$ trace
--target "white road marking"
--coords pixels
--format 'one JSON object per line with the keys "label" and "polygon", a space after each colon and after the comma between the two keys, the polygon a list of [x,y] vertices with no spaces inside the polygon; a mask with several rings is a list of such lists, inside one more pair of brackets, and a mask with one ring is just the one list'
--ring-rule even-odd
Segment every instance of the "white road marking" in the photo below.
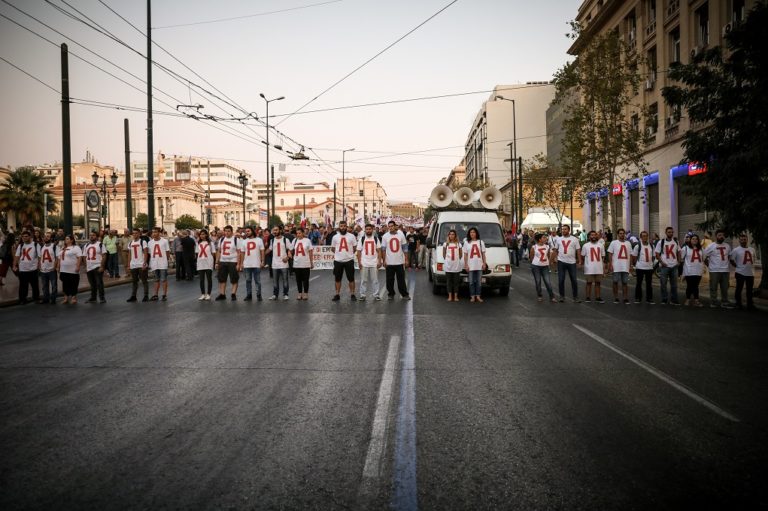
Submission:
{"label": "white road marking", "polygon": [[387,426],[390,421],[390,415],[394,377],[396,369],[400,343],[400,336],[392,335],[390,341],[387,356],[379,388],[378,397],[372,427],[371,438],[363,471],[363,478],[377,478],[381,476],[381,463],[386,447],[386,440]]}
{"label": "white road marking", "polygon": [[321,277],[318,275],[315,276],[311,277],[309,280],[310,282],[315,280]]}
{"label": "white road marking", "polygon": [[574,327],[601,344],[635,364],[690,398],[721,416],[733,422],[740,422],[740,420],[729,412],[723,409],[705,397],[697,393],[665,373],[616,346],[595,333],[587,329],[576,324],[573,324]]}

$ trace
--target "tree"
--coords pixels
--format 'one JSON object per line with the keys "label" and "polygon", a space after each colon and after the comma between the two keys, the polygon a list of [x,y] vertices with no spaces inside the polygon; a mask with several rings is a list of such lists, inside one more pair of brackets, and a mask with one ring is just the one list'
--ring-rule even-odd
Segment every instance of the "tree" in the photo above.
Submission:
{"label": "tree", "polygon": [[552,163],[544,156],[540,154],[526,161],[523,177],[524,181],[523,190],[524,202],[529,205],[542,208],[547,212],[553,214],[557,220],[558,226],[562,225],[562,220],[566,213],[575,191],[572,187],[573,179],[560,168]]}
{"label": "tree", "polygon": [[[733,235],[749,230],[760,248],[764,259],[768,253],[768,149],[766,142],[768,138],[768,98],[765,94],[768,86],[768,43],[763,30],[768,22],[768,7],[765,2],[757,2],[743,23],[735,27],[725,38],[726,48],[715,47],[700,53],[687,65],[673,64],[668,76],[680,84],[663,88],[662,94],[669,104],[686,110],[693,128],[686,133],[683,144],[686,159],[691,162],[704,162],[707,166],[706,172],[692,181],[692,191],[702,209],[706,205],[708,220],[701,226],[705,228],[720,227]],[[768,278],[764,272],[759,288],[762,294],[768,293]]]}
{"label": "tree", "polygon": [[36,224],[41,226],[44,212],[43,204],[45,199],[45,209],[49,212],[56,212],[57,204],[52,194],[45,195],[49,181],[36,171],[35,167],[28,166],[18,168],[10,174],[7,180],[0,184],[0,210],[15,212],[21,225]]}
{"label": "tree", "polygon": [[200,220],[189,214],[185,214],[180,216],[176,219],[175,224],[176,229],[200,229],[204,227]]}
{"label": "tree", "polygon": [[269,226],[272,227],[282,225],[285,223],[283,219],[278,215],[273,215],[270,217]]}
{"label": "tree", "polygon": [[[564,142],[559,165],[566,174],[573,177],[582,189],[592,190],[613,186],[618,171],[625,178],[645,171],[646,165],[643,159],[643,151],[647,138],[640,129],[641,121],[647,116],[644,108],[635,105],[641,79],[640,66],[644,63],[635,49],[622,40],[618,33],[611,31],[604,34],[594,35],[573,62],[567,64],[555,74],[556,95],[553,104],[562,104],[565,114],[563,124]],[[573,31],[570,37],[577,38],[580,34],[579,26],[572,22]],[[616,230],[613,205],[609,204],[612,229]]]}
{"label": "tree", "polygon": [[138,213],[135,218],[133,224],[134,228],[144,229],[148,229],[148,215],[145,213]]}

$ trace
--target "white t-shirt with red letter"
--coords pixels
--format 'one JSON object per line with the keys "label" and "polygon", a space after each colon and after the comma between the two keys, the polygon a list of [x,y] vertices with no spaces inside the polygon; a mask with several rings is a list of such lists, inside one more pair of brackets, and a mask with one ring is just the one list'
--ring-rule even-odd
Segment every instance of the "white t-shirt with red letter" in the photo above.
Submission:
{"label": "white t-shirt with red letter", "polygon": [[59,268],[61,273],[77,274],[77,262],[83,255],[82,249],[77,245],[73,245],[71,246],[62,248],[59,256],[60,264]]}
{"label": "white t-shirt with red letter", "polygon": [[474,240],[472,241],[465,241],[463,248],[464,255],[467,262],[468,270],[471,271],[475,271],[482,270],[483,260],[483,254],[486,250],[483,240]]}
{"label": "white t-shirt with red letter", "polygon": [[234,263],[238,262],[238,250],[240,243],[236,237],[232,236],[233,237],[221,237],[218,242],[219,262]]}
{"label": "white t-shirt with red letter", "polygon": [[681,249],[681,255],[683,259],[683,276],[701,276],[703,273],[703,251],[702,249],[686,246]]}
{"label": "white t-shirt with red letter", "polygon": [[354,259],[354,253],[357,246],[357,239],[354,234],[348,232],[345,234],[338,233],[333,237],[331,245],[334,249],[334,261],[343,262],[347,262]]}
{"label": "white t-shirt with red letter", "polygon": [[283,269],[289,267],[289,260],[287,258],[289,249],[287,240],[282,235],[278,238],[273,238],[270,244],[270,248],[272,251],[272,269]]}
{"label": "white t-shirt with red letter", "polygon": [[382,236],[381,247],[385,254],[385,263],[387,266],[394,265],[403,265],[405,262],[405,258],[403,248],[407,242],[405,237],[401,231],[398,231],[394,234],[388,232]]}
{"label": "white t-shirt with red letter", "polygon": [[730,245],[723,243],[715,243],[717,242],[709,244],[704,251],[705,258],[708,258],[708,267],[710,272],[721,273],[730,271],[729,262],[729,258],[731,251]]}
{"label": "white t-shirt with red letter", "polygon": [[745,247],[738,246],[731,251],[730,258],[736,266],[735,274],[736,273],[743,276],[754,276],[753,265],[755,258],[755,250],[751,247]]}
{"label": "white t-shirt with red letter", "polygon": [[461,254],[461,244],[458,242],[445,242],[443,245],[445,255],[444,260],[444,271],[447,273],[459,273],[463,268],[463,254]]}
{"label": "white t-shirt with red letter", "polygon": [[628,273],[630,265],[630,255],[632,251],[632,245],[628,240],[622,241],[616,239],[611,242],[607,251],[611,256],[611,261],[614,273]]}
{"label": "white t-shirt with red letter", "polygon": [[91,271],[97,269],[101,266],[102,256],[107,253],[106,249],[102,243],[98,241],[92,243],[90,242],[83,247],[83,252],[86,262],[86,271]]}
{"label": "white t-shirt with red letter", "polygon": [[367,236],[364,233],[359,239],[357,246],[357,250],[361,255],[361,263],[363,267],[378,267],[378,254],[381,247],[381,244],[375,235]]}
{"label": "white t-shirt with red letter", "polygon": [[310,250],[312,250],[312,243],[307,237],[300,239],[294,239],[290,244],[290,248],[293,252],[293,264],[294,268],[311,268],[310,254]]}
{"label": "white t-shirt with red letter", "polygon": [[241,253],[243,253],[243,268],[260,268],[262,264],[261,257],[261,253],[265,248],[262,239],[258,236],[253,238],[247,238],[243,240],[238,244],[238,248]]}
{"label": "white t-shirt with red letter", "polygon": [[678,265],[678,256],[680,248],[674,239],[670,240],[662,239],[657,244],[654,252],[660,256],[660,261],[663,262],[666,267],[674,267]]}
{"label": "white t-shirt with red letter", "polygon": [[654,251],[653,247],[650,243],[646,244],[640,242],[633,248],[632,254],[637,258],[635,264],[636,269],[643,270],[652,270],[654,266]]}
{"label": "white t-shirt with red letter", "polygon": [[561,236],[559,237],[555,237],[553,241],[553,248],[558,251],[557,258],[558,261],[568,264],[575,264],[577,261],[577,254],[580,248],[579,239],[573,236],[565,237]]}
{"label": "white t-shirt with red letter", "polygon": [[58,250],[55,243],[48,244],[40,245],[40,271],[43,273],[47,273],[54,271]]}
{"label": "white t-shirt with red letter", "polygon": [[531,261],[531,265],[542,267],[549,266],[550,262],[549,260],[550,246],[549,244],[536,244],[532,246],[533,253],[533,257]]}
{"label": "white t-shirt with red letter", "polygon": [[168,240],[164,238],[160,238],[159,240],[150,239],[148,243],[148,248],[150,257],[149,264],[151,270],[167,270],[169,265],[168,259],[167,255],[169,251],[169,245]]}
{"label": "white t-shirt with red letter", "polygon": [[584,259],[584,271],[585,275],[602,275],[604,271],[603,261],[605,256],[605,250],[603,241],[585,243],[582,247],[582,255]]}
{"label": "white t-shirt with red letter", "polygon": [[214,257],[215,249],[213,243],[209,241],[201,241],[196,245],[197,263],[197,270],[212,270],[214,267]]}
{"label": "white t-shirt with red letter", "polygon": [[18,265],[19,271],[26,272],[38,270],[39,254],[38,246],[33,242],[25,244],[21,244],[17,247],[15,255],[19,258]]}
{"label": "white t-shirt with red letter", "polygon": [[138,239],[140,240],[131,240],[127,246],[129,252],[130,260],[129,265],[130,269],[142,269],[145,261],[145,250],[147,247],[145,240]]}

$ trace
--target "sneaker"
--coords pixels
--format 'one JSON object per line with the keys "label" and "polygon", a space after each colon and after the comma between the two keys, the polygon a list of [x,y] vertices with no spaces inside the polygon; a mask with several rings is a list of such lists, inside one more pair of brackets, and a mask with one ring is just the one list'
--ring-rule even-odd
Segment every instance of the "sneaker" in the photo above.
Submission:
{"label": "sneaker", "polygon": [[335,302],[340,301],[340,295],[336,294],[331,300]]}
{"label": "sneaker", "polygon": [[636,304],[641,304],[641,300],[637,299],[635,299],[634,302]]}
{"label": "sneaker", "polygon": [[361,295],[359,298],[360,301],[364,301],[366,300],[366,296],[365,295]]}
{"label": "sneaker", "polygon": [[262,301],[263,301],[262,295],[258,294],[260,295],[257,295],[257,301],[261,302]]}
{"label": "sneaker", "polygon": [[710,308],[719,308],[719,306],[713,302],[710,303]]}
{"label": "sneaker", "polygon": [[210,301],[211,299],[211,295],[209,294],[205,294],[205,298],[203,298],[207,301]]}
{"label": "sneaker", "polygon": [[560,297],[558,301],[561,303],[564,303],[565,302],[565,298],[564,297]]}
{"label": "sneaker", "polygon": [[604,299],[603,299],[600,297],[596,297],[595,300],[595,302],[600,304],[604,303]]}
{"label": "sneaker", "polygon": [[376,301],[381,301],[381,297],[379,295],[375,295],[375,297],[374,297]]}
{"label": "sneaker", "polygon": [[580,303],[583,301],[578,298],[573,298],[573,303]]}
{"label": "sneaker", "polygon": [[237,299],[236,294],[232,293],[231,296],[231,301],[236,301]]}
{"label": "sneaker", "polygon": [[721,307],[725,309],[734,309],[734,305],[729,302],[726,302],[722,304]]}
{"label": "sneaker", "polygon": [[676,306],[680,306],[681,304],[677,301],[673,301],[669,303],[671,303],[671,305]]}
{"label": "sneaker", "polygon": [[146,295],[142,298],[142,302],[147,302],[149,301],[149,297]]}
{"label": "sneaker", "polygon": [[277,300],[277,296],[275,295],[273,295],[268,299],[272,301]]}
{"label": "sneaker", "polygon": [[613,303],[615,304],[619,304],[620,302],[619,298],[614,298]]}
{"label": "sneaker", "polygon": [[388,301],[393,301],[394,299],[394,295],[388,295]]}
{"label": "sneaker", "polygon": [[663,299],[661,302],[661,305],[667,305],[668,302],[666,302],[668,301]]}
{"label": "sneaker", "polygon": [[198,301],[204,301],[206,299],[206,295],[204,294],[202,294],[198,299]]}
{"label": "sneaker", "polygon": [[543,301],[543,297],[542,296],[538,296],[537,299],[538,302],[542,302]]}
{"label": "sneaker", "polygon": [[554,297],[549,300],[553,303],[557,303],[560,301]]}
{"label": "sneaker", "polygon": [[99,303],[103,304],[107,303],[105,298],[101,297],[103,298],[100,298]]}
{"label": "sneaker", "polygon": [[[97,300],[94,298],[88,298],[90,299],[86,300],[86,303],[96,303]],[[28,302],[23,302],[26,303]]]}
{"label": "sneaker", "polygon": [[136,297],[135,296],[131,296],[130,298],[125,301],[129,302],[136,302],[138,301]]}
{"label": "sneaker", "polygon": [[284,302],[285,301],[288,301],[289,299],[289,295],[285,294],[283,297]]}
{"label": "sneaker", "polygon": [[167,295],[162,295],[161,301],[165,301],[163,302],[167,301]]}
{"label": "sneaker", "polygon": [[400,298],[402,298],[402,300],[407,300],[405,301],[411,300],[411,299],[410,295],[404,295]]}
{"label": "sneaker", "polygon": [[356,303],[357,299],[356,295],[352,294],[351,297],[351,301]]}
{"label": "sneaker", "polygon": [[631,302],[627,299],[624,299],[623,302],[625,305],[629,305],[630,303]]}
{"label": "sneaker", "polygon": [[653,300],[648,300],[646,303],[649,305],[654,305],[657,303]]}
{"label": "sneaker", "polygon": [[243,301],[250,301],[252,300],[252,296],[251,294],[247,294]]}
{"label": "sneaker", "polygon": [[590,297],[586,297],[584,301],[586,303],[591,303],[591,299]]}
{"label": "sneaker", "polygon": [[222,301],[226,300],[226,296],[222,294],[219,294],[215,299],[215,301]]}
{"label": "sneaker", "polygon": [[150,299],[150,301],[158,301],[158,297],[157,295],[153,295]]}

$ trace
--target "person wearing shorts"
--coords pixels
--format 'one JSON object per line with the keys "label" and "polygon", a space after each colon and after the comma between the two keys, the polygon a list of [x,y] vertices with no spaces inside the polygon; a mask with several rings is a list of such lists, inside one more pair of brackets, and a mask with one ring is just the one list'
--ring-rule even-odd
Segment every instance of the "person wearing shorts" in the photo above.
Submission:
{"label": "person wearing shorts", "polygon": [[332,250],[334,254],[334,264],[333,271],[335,282],[335,294],[332,301],[339,301],[342,278],[345,274],[348,282],[352,302],[357,300],[355,293],[355,278],[354,257],[357,244],[357,238],[352,234],[347,232],[347,224],[344,220],[339,223],[339,230],[333,238],[331,244]]}
{"label": "person wearing shorts", "polygon": [[620,227],[617,232],[619,238],[613,240],[610,244],[607,251],[610,255],[609,264],[612,274],[614,303],[620,303],[618,290],[619,282],[622,286],[623,303],[627,305],[630,303],[628,295],[628,285],[630,265],[632,250],[631,242],[626,239],[626,230]]}
{"label": "person wearing shorts", "polygon": [[155,279],[155,289],[150,301],[157,301],[161,283],[163,287],[162,302],[167,300],[168,283],[167,279],[170,254],[170,247],[167,239],[161,237],[161,229],[156,227],[152,231],[152,237],[147,246],[149,254],[149,268],[154,273]]}
{"label": "person wearing shorts", "polygon": [[231,300],[235,302],[238,285],[240,254],[238,251],[238,240],[233,234],[233,229],[231,225],[224,226],[224,235],[218,240],[218,248],[216,252],[216,263],[217,277],[219,284],[219,293],[215,300],[218,301],[226,300],[226,284],[228,279],[231,284]]}
{"label": "person wearing shorts", "polygon": [[591,302],[591,292],[594,284],[595,289],[595,300],[598,304],[604,302],[600,295],[600,288],[604,272],[604,266],[605,250],[604,243],[599,239],[598,234],[594,231],[590,231],[589,236],[589,241],[582,246],[581,251],[582,256],[586,283],[586,295],[585,302]]}

